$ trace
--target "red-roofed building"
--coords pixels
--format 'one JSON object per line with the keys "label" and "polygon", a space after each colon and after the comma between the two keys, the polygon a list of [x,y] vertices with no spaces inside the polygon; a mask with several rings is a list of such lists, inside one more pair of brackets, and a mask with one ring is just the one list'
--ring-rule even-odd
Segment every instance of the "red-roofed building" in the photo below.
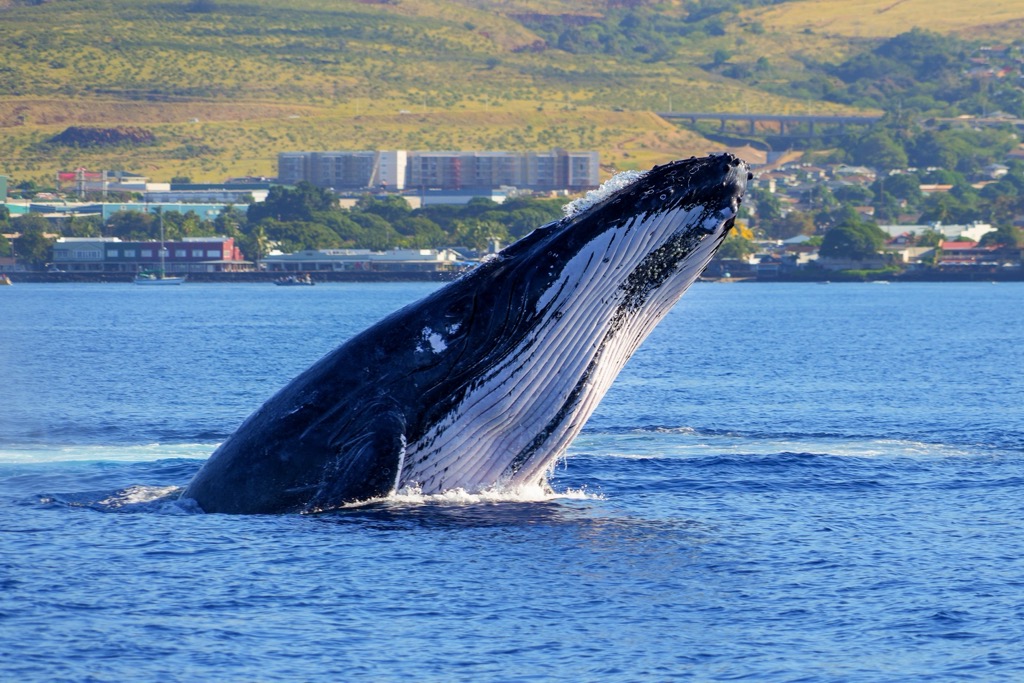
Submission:
{"label": "red-roofed building", "polygon": [[941,250],[937,263],[938,268],[950,270],[965,269],[997,268],[1006,263],[1019,262],[1019,250],[1009,249],[1000,245],[994,245],[980,246],[976,243],[967,241],[943,241],[940,246]]}

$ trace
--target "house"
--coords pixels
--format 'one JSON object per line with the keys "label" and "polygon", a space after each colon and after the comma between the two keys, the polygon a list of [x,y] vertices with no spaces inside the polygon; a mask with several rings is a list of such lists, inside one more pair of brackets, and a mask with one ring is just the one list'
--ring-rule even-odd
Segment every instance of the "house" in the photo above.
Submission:
{"label": "house", "polygon": [[920,184],[919,189],[923,195],[929,195],[937,193],[945,193],[951,191],[954,186],[951,184]]}
{"label": "house", "polygon": [[887,253],[895,257],[898,263],[905,266],[920,266],[924,264],[930,264],[934,257],[936,251],[936,247],[932,247],[904,246],[903,248],[899,248],[887,250]]}
{"label": "house", "polygon": [[904,247],[912,245],[915,243],[915,235],[908,231],[904,231],[887,242],[887,246],[892,247]]}
{"label": "house", "polygon": [[983,223],[957,224],[945,224],[936,222],[929,224],[880,224],[878,227],[893,239],[905,233],[918,237],[928,232],[939,232],[946,240],[955,241],[960,237],[966,237],[970,240],[979,241],[983,235],[996,229],[990,224]]}
{"label": "house", "polygon": [[1005,165],[996,163],[992,163],[984,167],[982,171],[986,176],[994,180],[1001,178],[1007,175],[1009,171],[1009,167]]}

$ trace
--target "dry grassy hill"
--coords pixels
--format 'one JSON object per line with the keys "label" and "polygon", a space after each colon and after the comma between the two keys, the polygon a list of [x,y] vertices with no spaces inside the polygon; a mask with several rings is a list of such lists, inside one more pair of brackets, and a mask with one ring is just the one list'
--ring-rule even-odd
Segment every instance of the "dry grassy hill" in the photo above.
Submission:
{"label": "dry grassy hill", "polygon": [[[1010,28],[1024,18],[1024,0],[992,2],[982,17],[947,0],[870,3],[867,11],[849,11],[853,3],[836,0],[800,0],[692,21],[694,3],[543,0],[393,0],[389,1],[299,0],[284,5],[268,0],[198,0],[173,5],[162,0],[57,0],[39,5],[0,0],[0,45],[6,46],[0,70],[0,174],[48,182],[59,168],[128,168],[162,181],[178,175],[209,181],[240,175],[274,175],[277,152],[293,150],[391,148],[424,149],[599,149],[609,169],[636,167],[721,147],[651,114],[664,109],[792,113],[849,111],[849,107],[782,96],[702,68],[722,53],[739,65],[770,58],[778,80],[801,66],[794,54],[834,60],[859,48],[861,36],[891,35],[919,25],[946,31],[976,31],[988,21]],[[153,131],[155,143],[134,148],[80,149],[46,142],[70,125],[139,126]],[[611,47],[597,29],[613,22],[620,27]]]}
{"label": "dry grassy hill", "polygon": [[982,2],[965,2],[961,0],[863,0],[855,2],[848,0],[794,0],[768,9],[753,12],[770,30],[785,33],[792,33],[807,30],[846,37],[891,37],[914,26],[942,33],[954,33],[969,37],[1014,39],[1021,36],[1024,25],[1024,0],[986,0]]}

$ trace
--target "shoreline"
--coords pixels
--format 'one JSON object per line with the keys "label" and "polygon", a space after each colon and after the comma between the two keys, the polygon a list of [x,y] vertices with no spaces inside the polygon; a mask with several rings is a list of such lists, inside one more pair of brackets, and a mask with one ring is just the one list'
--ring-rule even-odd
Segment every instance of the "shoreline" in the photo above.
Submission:
{"label": "shoreline", "polygon": [[[698,281],[724,284],[743,283],[796,283],[819,284],[831,283],[910,282],[1024,282],[1024,270],[1014,269],[1010,272],[966,273],[950,273],[910,272],[886,274],[854,275],[835,272],[796,273],[770,277],[701,277]],[[450,282],[463,273],[449,272],[363,272],[313,272],[309,274],[315,283],[343,282],[348,283],[403,282]],[[133,273],[57,273],[24,271],[7,273],[14,285],[21,283],[42,284],[81,283],[85,284],[130,283],[135,278]],[[241,273],[189,273],[187,283],[233,283],[270,284],[286,273],[245,272]]]}
{"label": "shoreline", "polygon": [[[367,272],[351,273],[313,272],[309,274],[315,283],[338,282],[445,282],[453,280],[461,274],[452,272]],[[61,273],[39,272],[17,272],[8,274],[13,284],[26,283],[38,284],[75,283],[97,284],[110,283],[132,283],[135,277],[134,273]],[[243,272],[245,273],[188,273],[186,283],[238,283],[269,284],[288,274],[282,273]]]}

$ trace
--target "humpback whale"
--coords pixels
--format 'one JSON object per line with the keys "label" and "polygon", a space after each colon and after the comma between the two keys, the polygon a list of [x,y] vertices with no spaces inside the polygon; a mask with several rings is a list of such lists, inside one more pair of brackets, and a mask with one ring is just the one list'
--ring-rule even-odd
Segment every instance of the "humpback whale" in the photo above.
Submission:
{"label": "humpback whale", "polygon": [[750,174],[746,164],[728,153],[677,161],[642,172],[618,175],[585,199],[567,205],[565,218],[538,228],[463,276],[378,322],[336,348],[272,396],[214,451],[181,494],[209,513],[276,513],[325,511],[415,488],[428,495],[460,488],[469,492],[544,483],[548,472],[579,432],[630,356],[703,270],[733,225]]}

